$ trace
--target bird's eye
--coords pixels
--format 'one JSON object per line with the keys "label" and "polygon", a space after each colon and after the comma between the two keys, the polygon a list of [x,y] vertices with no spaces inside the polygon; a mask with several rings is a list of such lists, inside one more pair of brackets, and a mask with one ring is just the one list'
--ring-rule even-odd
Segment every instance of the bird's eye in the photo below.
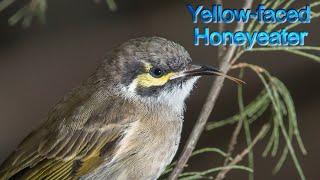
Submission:
{"label": "bird's eye", "polygon": [[160,68],[156,67],[155,68],[151,68],[149,72],[151,76],[156,77],[154,78],[159,78],[163,76],[164,75],[164,71]]}

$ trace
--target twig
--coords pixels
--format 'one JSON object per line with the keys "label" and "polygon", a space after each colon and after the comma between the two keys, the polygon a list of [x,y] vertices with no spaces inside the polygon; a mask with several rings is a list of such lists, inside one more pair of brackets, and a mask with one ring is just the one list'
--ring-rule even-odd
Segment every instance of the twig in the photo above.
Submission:
{"label": "twig", "polygon": [[[244,106],[243,93],[243,89],[242,85],[238,85],[238,101],[241,120],[242,120],[244,125],[243,125],[245,133],[246,141],[248,146],[251,144],[252,140],[250,127],[248,119],[246,114],[244,114]],[[249,154],[248,155],[248,159],[249,169],[250,167],[253,171],[254,169],[254,159],[253,150],[250,150]],[[243,78],[244,70],[245,69],[241,69],[240,71],[239,78]],[[253,172],[251,173],[249,173],[249,180],[253,180],[254,179]]]}
{"label": "twig", "polygon": [[238,122],[236,127],[235,130],[234,130],[228,146],[228,149],[227,156],[224,161],[224,164],[222,165],[226,166],[227,165],[229,161],[235,146],[237,144],[237,140],[241,130],[242,129],[243,121],[241,118]]}
{"label": "twig", "polygon": [[[243,159],[251,150],[256,144],[258,141],[262,139],[267,132],[269,130],[270,126],[269,124],[265,124],[261,129],[254,139],[253,139],[252,143],[239,154],[229,163],[227,167],[230,166],[236,165],[238,163],[243,160]],[[227,173],[232,169],[229,168],[227,168],[219,172],[215,179],[216,180],[220,180],[224,179]]]}
{"label": "twig", "polygon": [[[224,77],[220,77],[216,78],[211,87],[208,96],[194,127],[187,141],[174,169],[170,175],[168,179],[170,180],[174,180],[178,179],[179,174],[182,172],[184,167],[192,153],[196,145],[199,138],[205,127],[207,121],[214,107],[215,103],[222,88],[224,80]],[[228,72],[230,68],[230,61],[232,58],[236,49],[236,46],[232,46],[227,49],[225,54],[222,58],[220,66],[220,70],[224,73]],[[243,9],[250,9],[252,5],[253,0],[246,0]],[[244,27],[244,23],[240,22],[236,25],[235,31],[241,31]]]}
{"label": "twig", "polygon": [[[218,59],[222,58],[226,50],[226,47],[224,46],[219,46],[218,49]],[[218,27],[219,32],[220,32],[224,31],[225,27],[224,23],[220,23]],[[222,6],[222,0],[216,0],[216,4],[221,4]]]}
{"label": "twig", "polygon": [[239,63],[232,66],[231,69],[243,68],[247,67],[252,69],[253,70],[258,74],[260,73],[267,72],[265,69],[257,65],[256,65],[245,63],[241,62],[243,63]]}

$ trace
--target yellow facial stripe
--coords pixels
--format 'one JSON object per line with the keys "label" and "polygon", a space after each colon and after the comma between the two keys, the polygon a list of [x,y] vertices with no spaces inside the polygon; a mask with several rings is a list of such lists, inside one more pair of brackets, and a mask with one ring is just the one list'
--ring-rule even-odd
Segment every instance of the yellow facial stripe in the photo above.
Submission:
{"label": "yellow facial stripe", "polygon": [[175,74],[171,72],[159,78],[156,78],[152,76],[148,73],[145,73],[137,76],[136,80],[138,85],[145,87],[158,86],[159,86],[163,85],[168,82],[170,78]]}

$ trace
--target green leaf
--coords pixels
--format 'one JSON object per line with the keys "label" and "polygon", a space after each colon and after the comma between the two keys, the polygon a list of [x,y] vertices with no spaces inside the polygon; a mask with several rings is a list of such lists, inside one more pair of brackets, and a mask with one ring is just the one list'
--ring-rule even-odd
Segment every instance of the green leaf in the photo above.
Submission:
{"label": "green leaf", "polygon": [[106,2],[108,6],[111,11],[116,11],[117,10],[117,6],[114,0],[106,0]]}
{"label": "green leaf", "polygon": [[192,180],[202,178],[202,177],[212,173],[227,169],[237,169],[247,171],[252,173],[253,171],[253,170],[245,166],[237,165],[231,165],[233,166],[228,166],[212,168],[205,171],[199,172],[188,172],[180,174],[179,177],[180,180]]}
{"label": "green leaf", "polygon": [[[8,19],[9,26],[10,25],[15,25],[19,22],[21,22],[23,27],[28,27],[31,25],[32,21],[35,16],[43,23],[45,22],[45,12],[47,8],[47,1],[45,0],[39,0],[35,1],[32,1],[27,4],[22,8],[20,9]],[[0,12],[1,10],[1,6],[3,2],[1,2],[0,5]]]}
{"label": "green leaf", "polygon": [[[262,156],[265,157],[267,156],[274,145],[275,144],[276,146],[275,142],[275,139],[278,138],[279,138],[278,128],[276,127],[274,126],[276,126],[275,123],[273,123],[274,125],[272,133],[266,146],[264,152],[263,150]],[[270,121],[276,120],[275,119],[274,115],[275,116],[274,110],[271,112],[272,114],[270,118],[272,119]]]}
{"label": "green leaf", "polygon": [[[275,154],[278,148],[278,139],[279,135],[276,134],[280,131],[274,128],[278,127],[279,128],[284,138],[286,143],[286,147],[283,152],[278,164],[277,164],[276,168],[280,167],[283,163],[287,156],[286,149],[287,148],[293,160],[295,166],[298,172],[301,179],[305,180],[304,174],[300,164],[296,156],[296,154],[291,142],[291,141],[295,126],[294,120],[295,116],[294,116],[293,112],[295,112],[292,107],[294,107],[293,102],[290,102],[288,98],[288,93],[286,87],[285,90],[287,91],[284,91],[284,85],[278,81],[273,77],[265,70],[256,66],[244,63],[243,62],[243,67],[247,67],[253,70],[258,76],[262,82],[265,87],[271,101],[274,112],[274,124],[272,136],[267,146],[265,150],[269,151],[271,146],[270,142],[273,143],[273,154]],[[283,116],[287,111],[289,117],[290,115],[291,121],[289,118],[289,131],[288,133],[284,124],[284,120]],[[280,90],[286,100],[283,102],[278,90]],[[286,110],[282,110],[286,107],[291,107]],[[282,84],[283,86],[278,86]]]}
{"label": "green leaf", "polygon": [[293,54],[294,54],[308,58],[314,60],[318,62],[320,62],[320,57],[309,53],[297,50],[293,50],[287,49],[288,50],[284,50]]}
{"label": "green leaf", "polygon": [[320,51],[320,47],[306,46],[302,46],[300,47],[275,47],[257,48],[253,48],[249,50],[246,50],[246,52],[262,51],[262,52],[273,51],[286,51],[293,54],[305,57],[313,60],[317,62],[320,62],[320,56],[314,55],[310,53],[302,51],[300,50],[311,50]]}
{"label": "green leaf", "polygon": [[247,51],[276,51],[291,50],[311,50],[320,51],[320,47],[310,46],[294,46],[290,47],[273,47],[257,48],[253,48]]}
{"label": "green leaf", "polygon": [[[247,115],[250,122],[252,122],[256,119],[259,114],[261,115],[267,108],[270,103],[270,100],[267,95],[265,90],[264,90],[259,93],[259,94],[255,99],[244,108],[244,112],[243,113]],[[207,130],[211,130],[227,125],[236,123],[240,118],[240,114],[239,113],[234,115],[233,116],[226,119],[212,122],[209,122],[206,127]]]}
{"label": "green leaf", "polygon": [[296,136],[301,152],[306,155],[307,153],[306,149],[302,141],[302,140],[298,126],[297,118],[296,115],[295,106],[293,100],[289,91],[285,85],[278,79],[274,77],[273,80],[278,91],[283,98],[287,108],[288,112],[288,120],[292,122],[294,131],[294,135]]}
{"label": "green leaf", "polygon": [[0,3],[0,12],[7,8],[9,6],[16,1],[14,0],[2,0]]}
{"label": "green leaf", "polygon": [[[251,21],[246,29],[248,32],[252,32],[252,29],[253,31],[255,24],[256,26],[256,21]],[[261,3],[261,4],[265,4],[266,9],[267,8],[270,7],[270,4],[271,6],[272,2],[267,2],[267,0],[263,0]]]}
{"label": "green leaf", "polygon": [[17,11],[14,15],[10,17],[8,21],[9,25],[13,25],[17,24],[17,22],[21,20],[25,15],[25,13],[26,15],[28,11],[28,7],[26,6]]}
{"label": "green leaf", "polygon": [[[283,98],[288,111],[289,129],[288,136],[291,143],[293,136],[294,135],[295,135],[301,151],[304,155],[305,154],[307,153],[302,141],[298,128],[296,114],[294,104],[292,99],[290,93],[284,84],[278,79],[274,77],[271,81],[276,85],[273,87],[277,88],[277,89],[279,93],[282,97]],[[284,163],[286,159],[289,152],[289,147],[285,147],[279,160],[272,173],[276,173],[280,170]]]}
{"label": "green leaf", "polygon": [[[244,109],[243,94],[243,87],[240,83],[240,85],[238,85],[238,101],[239,105],[240,117],[243,122],[247,145],[248,146],[252,143],[252,139],[250,129],[249,122],[247,118],[247,114],[244,113]],[[248,156],[249,168],[253,170],[254,168],[254,160],[253,151],[251,148],[248,154]],[[244,70],[245,69],[242,69],[240,70],[239,79],[241,79],[243,78]],[[254,178],[253,173],[249,173],[249,180],[253,180]]]}
{"label": "green leaf", "polygon": [[[214,152],[219,154],[223,156],[224,157],[228,157],[227,153],[226,153],[220,149],[216,148],[203,148],[198,150],[197,150],[193,152],[191,156],[195,156],[203,153]],[[230,160],[232,160],[231,156],[230,158],[229,156]]]}
{"label": "green leaf", "polygon": [[[305,177],[303,171],[299,162],[296,156],[294,148],[292,146],[290,138],[284,126],[279,103],[278,102],[279,99],[276,99],[273,95],[272,91],[265,78],[259,73],[257,73],[259,77],[263,83],[266,88],[272,103],[275,110],[276,116],[279,123],[280,128],[283,135],[285,139],[288,149],[293,160],[296,168],[299,174],[299,175],[302,180],[305,180]],[[264,72],[269,78],[269,79],[273,77],[269,74],[270,73],[265,72]]]}

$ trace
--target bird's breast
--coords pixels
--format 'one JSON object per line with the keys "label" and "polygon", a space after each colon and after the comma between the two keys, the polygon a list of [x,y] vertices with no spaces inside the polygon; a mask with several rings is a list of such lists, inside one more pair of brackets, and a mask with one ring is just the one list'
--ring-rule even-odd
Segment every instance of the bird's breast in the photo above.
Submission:
{"label": "bird's breast", "polygon": [[103,178],[114,179],[157,179],[161,174],[165,168],[172,160],[178,148],[182,126],[182,118],[178,116],[163,115],[161,116],[144,116],[144,119],[140,119],[132,123],[126,131],[123,139],[119,142],[117,150],[111,163],[104,168],[107,173],[103,172],[99,172],[109,174]]}
{"label": "bird's breast", "polygon": [[167,119],[159,119],[159,117],[150,117],[141,121],[136,121],[128,131],[127,137],[124,138],[121,146],[119,150],[119,154],[131,156],[129,164],[128,174],[134,174],[140,176],[141,174],[141,179],[156,179],[170,162],[173,158],[178,148],[182,126],[182,120],[177,117],[161,117]]}

